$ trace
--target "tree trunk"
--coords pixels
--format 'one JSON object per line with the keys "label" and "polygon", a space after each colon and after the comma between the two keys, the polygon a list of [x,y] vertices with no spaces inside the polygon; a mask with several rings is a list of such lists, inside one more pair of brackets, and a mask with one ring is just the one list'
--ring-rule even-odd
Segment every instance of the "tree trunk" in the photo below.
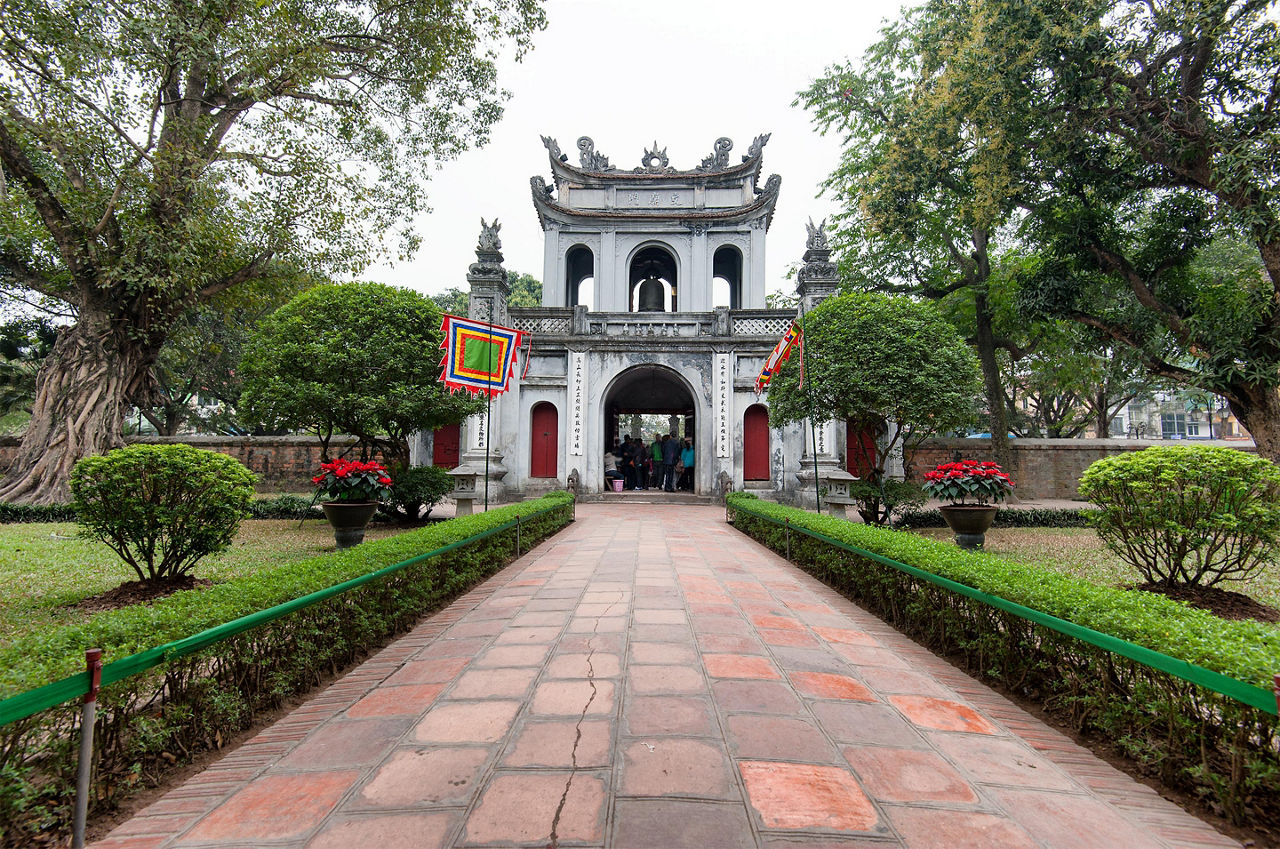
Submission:
{"label": "tree trunk", "polygon": [[1097,438],[1105,439],[1110,437],[1109,428],[1111,416],[1108,396],[1104,390],[1099,390],[1095,397],[1095,403],[1094,410],[1096,418],[1095,422]]}
{"label": "tree trunk", "polygon": [[0,486],[0,501],[39,504],[62,503],[69,500],[68,480],[72,467],[81,457],[103,453],[122,444],[123,415],[130,400],[145,383],[157,352],[128,336],[127,322],[102,313],[83,310],[77,324],[60,331],[52,352],[46,359],[38,376],[32,415],[17,455]]}
{"label": "tree trunk", "polygon": [[974,286],[976,330],[975,345],[981,366],[988,409],[993,460],[1009,471],[1015,468],[1013,452],[1009,441],[1004,389],[997,360],[991,309],[984,286]]}
{"label": "tree trunk", "polygon": [[1230,409],[1254,440],[1259,455],[1275,462],[1280,462],[1280,395],[1274,386],[1230,387],[1242,401],[1231,400]]}

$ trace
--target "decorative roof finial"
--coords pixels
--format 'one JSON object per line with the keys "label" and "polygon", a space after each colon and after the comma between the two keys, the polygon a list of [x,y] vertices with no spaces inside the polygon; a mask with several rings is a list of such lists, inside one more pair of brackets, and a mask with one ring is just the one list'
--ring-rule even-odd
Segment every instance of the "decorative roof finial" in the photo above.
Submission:
{"label": "decorative roof finial", "polygon": [[501,243],[498,233],[501,226],[496,217],[492,225],[487,224],[482,216],[481,221],[481,232],[479,238],[477,250],[485,252],[497,252],[501,250]]}
{"label": "decorative roof finial", "polygon": [[824,250],[828,249],[828,241],[825,232],[826,219],[824,218],[816,227],[810,217],[806,225],[808,236],[806,246],[807,250]]}
{"label": "decorative roof finial", "polygon": [[712,154],[702,160],[698,170],[714,170],[727,168],[729,163],[728,155],[733,146],[732,140],[726,137],[720,137],[714,142]]}
{"label": "decorative roof finial", "polygon": [[615,170],[610,164],[608,157],[595,151],[594,142],[590,137],[582,136],[577,141],[577,146],[580,152],[580,165],[585,170],[599,172]]}
{"label": "decorative roof finial", "polygon": [[661,172],[669,170],[669,159],[666,148],[658,149],[658,143],[655,141],[652,148],[646,148],[641,162],[641,166],[637,171],[657,172]]}
{"label": "decorative roof finial", "polygon": [[771,137],[771,133],[766,133],[756,137],[748,148],[747,154],[742,157],[744,162],[760,156],[764,147]]}

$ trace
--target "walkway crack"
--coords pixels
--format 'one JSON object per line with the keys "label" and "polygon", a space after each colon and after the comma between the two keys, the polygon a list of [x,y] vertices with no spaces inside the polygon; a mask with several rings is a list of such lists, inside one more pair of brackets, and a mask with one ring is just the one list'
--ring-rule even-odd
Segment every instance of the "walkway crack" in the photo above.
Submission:
{"label": "walkway crack", "polygon": [[615,602],[611,602],[602,615],[596,617],[596,621],[592,634],[587,643],[587,679],[591,692],[575,725],[575,737],[571,753],[571,769],[552,821],[549,841],[545,849],[559,849],[559,841],[558,828],[574,778],[578,769],[577,754],[582,735],[582,725],[592,704],[598,695],[598,690],[594,677],[593,657],[595,652],[594,639],[598,634],[599,621],[611,611],[613,606],[624,601],[621,597]]}

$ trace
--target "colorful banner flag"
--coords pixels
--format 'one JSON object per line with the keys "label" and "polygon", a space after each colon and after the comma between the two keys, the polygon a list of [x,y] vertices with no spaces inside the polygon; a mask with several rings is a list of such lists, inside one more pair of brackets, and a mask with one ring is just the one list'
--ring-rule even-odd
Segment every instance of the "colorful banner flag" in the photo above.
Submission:
{"label": "colorful banner flag", "polygon": [[[767,359],[755,383],[755,391],[758,396],[767,389],[772,378],[777,372],[782,364],[788,360],[794,347],[803,350],[802,330],[794,321],[787,332],[779,341]],[[799,385],[803,388],[803,363]]]}
{"label": "colorful banner flag", "polygon": [[473,393],[501,394],[509,389],[517,352],[526,334],[522,331],[472,319],[445,314],[442,325],[444,354],[441,379],[452,393],[461,388]]}

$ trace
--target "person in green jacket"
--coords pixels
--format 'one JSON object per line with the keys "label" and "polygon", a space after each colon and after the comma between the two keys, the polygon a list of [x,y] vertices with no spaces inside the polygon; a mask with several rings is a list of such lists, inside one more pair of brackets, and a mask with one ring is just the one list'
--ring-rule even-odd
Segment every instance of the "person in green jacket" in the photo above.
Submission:
{"label": "person in green jacket", "polygon": [[661,474],[662,454],[662,445],[661,436],[655,433],[655,437],[649,448],[649,453],[651,460],[649,467],[649,487],[656,488],[661,485],[659,479]]}

